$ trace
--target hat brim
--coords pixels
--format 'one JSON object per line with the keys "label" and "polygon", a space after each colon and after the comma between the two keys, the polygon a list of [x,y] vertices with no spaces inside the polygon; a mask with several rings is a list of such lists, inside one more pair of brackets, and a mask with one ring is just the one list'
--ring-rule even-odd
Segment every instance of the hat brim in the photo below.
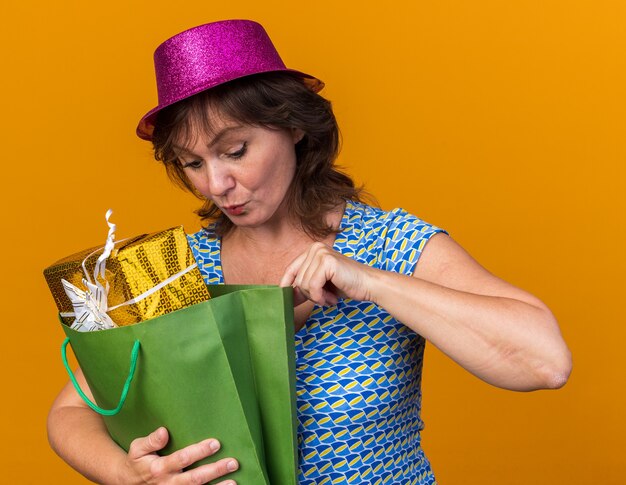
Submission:
{"label": "hat brim", "polygon": [[188,92],[180,96],[175,100],[168,103],[161,104],[152,109],[143,116],[139,122],[136,131],[137,136],[142,139],[147,141],[151,141],[157,115],[161,110],[178,102],[188,98],[194,95],[233,80],[267,72],[285,72],[293,74],[301,78],[308,88],[312,91],[316,93],[323,89],[325,84],[320,80],[308,74],[296,70],[290,69],[277,70],[273,70],[263,71],[234,78],[231,78],[226,81],[220,82],[210,82],[203,85],[195,86]]}

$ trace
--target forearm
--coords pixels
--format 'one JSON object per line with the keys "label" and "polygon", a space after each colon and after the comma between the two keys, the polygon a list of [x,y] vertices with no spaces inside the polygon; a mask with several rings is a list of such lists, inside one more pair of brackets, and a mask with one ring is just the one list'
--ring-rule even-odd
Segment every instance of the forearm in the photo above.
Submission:
{"label": "forearm", "polygon": [[495,386],[519,391],[559,387],[568,379],[570,355],[553,316],[548,309],[511,298],[480,295],[448,288],[421,279],[373,269],[370,273],[370,299],[385,309],[397,319],[422,336],[462,366],[483,380]]}
{"label": "forearm", "polygon": [[53,406],[48,417],[48,438],[51,446],[58,455],[76,470],[87,478],[97,483],[110,484],[121,483],[118,471],[124,462],[125,453],[110,437],[104,425],[103,419],[89,408],[77,406]]}

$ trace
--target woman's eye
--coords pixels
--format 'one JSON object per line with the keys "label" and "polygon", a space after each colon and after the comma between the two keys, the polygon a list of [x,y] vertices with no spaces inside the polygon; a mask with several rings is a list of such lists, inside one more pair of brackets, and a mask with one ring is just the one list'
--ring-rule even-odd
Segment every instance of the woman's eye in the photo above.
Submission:
{"label": "woman's eye", "polygon": [[231,152],[226,154],[229,158],[236,159],[242,158],[245,154],[247,150],[247,142],[244,142],[241,148],[235,152]]}
{"label": "woman's eye", "polygon": [[194,160],[192,161],[186,162],[182,162],[182,169],[189,168],[196,170],[202,167],[202,161],[200,160]]}

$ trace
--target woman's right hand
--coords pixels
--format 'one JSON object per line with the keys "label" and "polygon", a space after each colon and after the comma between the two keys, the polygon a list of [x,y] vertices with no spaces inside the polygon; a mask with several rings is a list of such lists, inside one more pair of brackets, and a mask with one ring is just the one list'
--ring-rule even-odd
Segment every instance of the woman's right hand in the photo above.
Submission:
{"label": "woman's right hand", "polygon": [[[221,448],[219,442],[214,439],[208,439],[188,446],[169,455],[159,456],[158,452],[164,448],[169,440],[169,433],[163,426],[147,436],[135,439],[131,444],[127,453],[112,440],[101,416],[88,407],[76,391],[72,382],[68,382],[57,397],[51,408],[48,418],[48,436],[52,449],[72,467],[94,483],[113,484],[200,484],[219,479],[237,469],[240,465],[232,458],[226,458],[185,471],[185,468],[200,460],[213,455]],[[79,385],[90,400],[94,400],[81,370],[77,369],[74,374]],[[219,482],[219,485],[236,485],[232,479]]]}
{"label": "woman's right hand", "polygon": [[[135,439],[130,445],[126,460],[120,473],[119,483],[156,484],[205,484],[237,470],[239,465],[234,458],[225,458],[184,472],[183,469],[200,460],[216,453],[220,448],[220,443],[214,439],[208,439],[188,446],[165,456],[160,456],[156,453],[165,447],[169,439],[169,435],[165,427],[160,427],[148,436]],[[219,481],[219,485],[236,485],[234,480]]]}

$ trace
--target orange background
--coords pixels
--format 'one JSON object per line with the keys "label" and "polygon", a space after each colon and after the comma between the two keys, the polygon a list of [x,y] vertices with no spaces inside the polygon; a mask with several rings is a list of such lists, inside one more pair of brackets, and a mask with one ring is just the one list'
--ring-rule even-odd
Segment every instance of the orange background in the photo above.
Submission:
{"label": "orange background", "polygon": [[151,55],[159,42],[185,28],[223,18],[252,18],[265,25],[288,66],[316,74],[328,84],[323,93],[333,101],[345,141],[340,161],[377,196],[384,209],[400,206],[445,229],[491,271],[539,296],[555,311],[574,356],[574,371],[567,386],[558,392],[514,393],[492,388],[457,367],[432,347],[427,348],[424,377],[424,445],[441,485],[623,483],[625,471],[626,395],[621,357],[626,336],[623,276],[625,272],[625,212],[626,4],[620,0],[529,2],[480,1],[302,2],[111,1],[104,2],[4,0],[0,22],[2,170],[5,182],[2,192],[3,343],[2,456],[4,483],[85,483],[47,447],[45,424],[47,409],[66,378],[58,350],[63,337],[41,270],[64,255],[101,243],[106,233],[104,211],[112,206],[120,238],[184,223],[188,231],[196,231],[195,200],[171,186],[145,144],[133,135],[138,118],[156,103]]}

